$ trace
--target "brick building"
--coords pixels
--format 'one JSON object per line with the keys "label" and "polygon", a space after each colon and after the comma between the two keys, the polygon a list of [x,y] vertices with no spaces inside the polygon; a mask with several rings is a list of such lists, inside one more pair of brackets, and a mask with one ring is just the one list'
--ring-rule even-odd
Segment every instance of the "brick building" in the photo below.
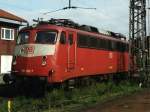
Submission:
{"label": "brick building", "polygon": [[0,10],[0,74],[8,73],[11,69],[12,56],[15,44],[17,34],[20,26],[28,24],[27,23],[27,21],[15,15],[5,11],[1,9]]}

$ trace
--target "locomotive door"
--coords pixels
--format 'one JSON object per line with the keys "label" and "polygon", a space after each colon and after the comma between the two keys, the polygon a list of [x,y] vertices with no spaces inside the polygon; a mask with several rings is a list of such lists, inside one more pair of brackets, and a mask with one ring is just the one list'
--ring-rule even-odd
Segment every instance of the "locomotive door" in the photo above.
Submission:
{"label": "locomotive door", "polygon": [[68,41],[67,42],[67,46],[68,46],[67,51],[68,55],[67,53],[67,70],[70,71],[74,70],[75,68],[75,32],[68,31],[67,36]]}

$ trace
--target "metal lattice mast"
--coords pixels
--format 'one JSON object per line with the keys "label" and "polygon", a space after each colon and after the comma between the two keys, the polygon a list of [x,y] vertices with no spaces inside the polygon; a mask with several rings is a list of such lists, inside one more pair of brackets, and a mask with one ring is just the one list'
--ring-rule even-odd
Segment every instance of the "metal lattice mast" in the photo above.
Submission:
{"label": "metal lattice mast", "polygon": [[[137,69],[139,69],[136,71],[142,71],[142,73],[145,73],[146,69],[145,71],[146,63],[146,52],[145,54],[146,44],[145,42],[146,38],[146,0],[130,0],[130,15],[129,22],[130,20],[129,29],[130,46],[130,56],[134,56],[134,60],[136,60]],[[130,67],[132,70],[131,66]]]}
{"label": "metal lattice mast", "polygon": [[147,36],[148,34],[146,42],[147,46],[146,44],[147,52],[147,69],[150,76],[150,0],[147,0],[147,9],[148,7],[147,14],[147,25],[148,23],[147,28]]}

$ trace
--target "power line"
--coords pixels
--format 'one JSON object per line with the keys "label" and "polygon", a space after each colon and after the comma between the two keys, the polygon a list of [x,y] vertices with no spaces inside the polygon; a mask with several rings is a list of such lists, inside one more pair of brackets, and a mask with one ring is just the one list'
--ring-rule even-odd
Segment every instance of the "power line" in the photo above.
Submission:
{"label": "power line", "polygon": [[51,13],[63,10],[72,9],[79,9],[77,8],[82,9],[92,9],[96,10],[96,8],[84,7],[72,6],[72,4],[71,0],[68,0],[68,6],[61,8],[56,10],[43,13],[45,15],[49,13]]}

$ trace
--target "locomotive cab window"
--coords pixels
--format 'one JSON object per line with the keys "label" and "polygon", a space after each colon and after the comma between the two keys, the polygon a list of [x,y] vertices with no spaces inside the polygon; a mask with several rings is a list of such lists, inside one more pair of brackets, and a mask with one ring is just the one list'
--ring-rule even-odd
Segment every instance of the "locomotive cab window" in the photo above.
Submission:
{"label": "locomotive cab window", "polygon": [[60,38],[60,42],[61,44],[65,44],[66,42],[66,33],[64,32],[62,32]]}
{"label": "locomotive cab window", "polygon": [[17,39],[17,44],[27,44],[29,40],[29,32],[20,32]]}
{"label": "locomotive cab window", "polygon": [[57,35],[57,32],[55,31],[39,31],[38,33],[37,31],[36,39],[36,43],[45,44],[55,44]]}

